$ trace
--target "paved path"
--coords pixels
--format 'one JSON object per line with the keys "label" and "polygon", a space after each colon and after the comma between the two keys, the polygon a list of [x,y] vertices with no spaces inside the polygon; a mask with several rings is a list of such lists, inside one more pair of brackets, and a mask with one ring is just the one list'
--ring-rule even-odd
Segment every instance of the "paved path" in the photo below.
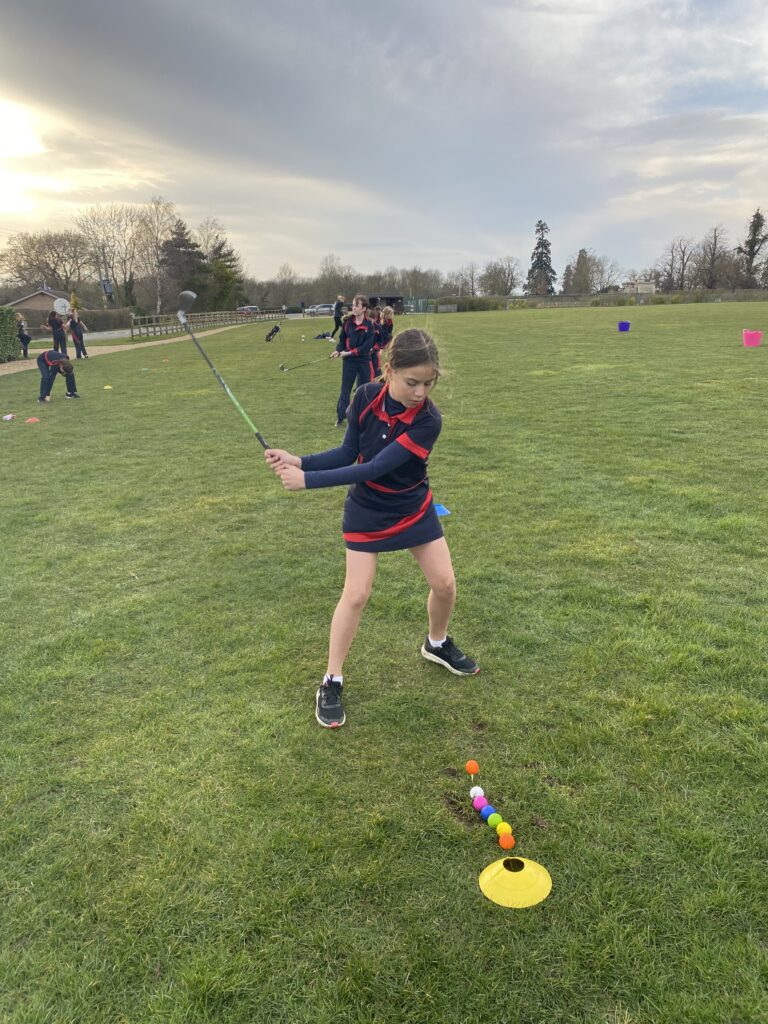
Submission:
{"label": "paved path", "polygon": [[[185,334],[172,338],[166,338],[144,342],[119,345],[96,346],[92,347],[86,335],[86,341],[90,358],[95,358],[99,356],[116,352],[131,351],[144,348],[170,344],[180,341],[189,341],[189,336]],[[0,376],[32,369],[37,369],[37,357],[42,350],[39,350],[27,360],[22,359],[0,364]],[[229,325],[224,327],[209,330],[195,334],[198,338],[212,335],[236,328],[241,325]]]}

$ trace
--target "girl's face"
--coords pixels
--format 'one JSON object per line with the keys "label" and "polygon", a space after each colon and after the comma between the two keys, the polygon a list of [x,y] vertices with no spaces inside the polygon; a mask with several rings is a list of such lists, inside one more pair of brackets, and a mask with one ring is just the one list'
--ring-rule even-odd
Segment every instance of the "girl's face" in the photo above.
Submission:
{"label": "girl's face", "polygon": [[386,375],[389,386],[389,392],[396,401],[409,408],[419,405],[429,395],[437,380],[437,374],[434,367],[430,363],[404,369],[394,370],[388,366]]}
{"label": "girl's face", "polygon": [[357,300],[358,301],[353,302],[352,309],[353,314],[357,317],[360,317],[364,315],[366,308],[361,301]]}

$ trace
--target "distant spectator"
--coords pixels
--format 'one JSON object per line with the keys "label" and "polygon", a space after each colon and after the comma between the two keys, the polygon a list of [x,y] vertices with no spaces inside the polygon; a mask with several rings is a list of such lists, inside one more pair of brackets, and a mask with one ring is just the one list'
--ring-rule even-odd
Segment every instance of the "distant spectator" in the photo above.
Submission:
{"label": "distant spectator", "polygon": [[88,354],[84,344],[84,332],[89,328],[79,318],[76,310],[69,314],[67,325],[67,329],[71,336],[75,347],[77,359],[88,358]]}
{"label": "distant spectator", "polygon": [[20,313],[16,312],[17,330],[17,334],[23,354],[23,359],[29,359],[28,347],[32,337],[26,332],[26,324]]}
{"label": "distant spectator", "polygon": [[335,324],[333,332],[331,333],[331,337],[334,337],[336,333],[342,327],[342,318],[345,300],[343,295],[338,295],[333,310],[334,324]]}
{"label": "distant spectator", "polygon": [[301,301],[300,306],[302,318],[305,314],[305,302]]}

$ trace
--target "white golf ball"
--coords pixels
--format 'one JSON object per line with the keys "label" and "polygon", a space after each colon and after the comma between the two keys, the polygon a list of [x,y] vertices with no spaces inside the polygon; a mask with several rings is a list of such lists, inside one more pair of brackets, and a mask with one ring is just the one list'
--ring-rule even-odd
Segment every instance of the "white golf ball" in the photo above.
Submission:
{"label": "white golf ball", "polygon": [[470,798],[473,799],[479,796],[484,796],[484,790],[479,786],[473,786],[470,791]]}

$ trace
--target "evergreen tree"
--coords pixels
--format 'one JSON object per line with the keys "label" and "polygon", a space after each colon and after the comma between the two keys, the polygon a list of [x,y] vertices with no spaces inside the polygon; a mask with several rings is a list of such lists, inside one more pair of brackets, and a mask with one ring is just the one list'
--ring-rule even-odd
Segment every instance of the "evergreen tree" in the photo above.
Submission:
{"label": "evergreen tree", "polygon": [[[174,289],[183,290],[190,289],[202,297],[210,276],[210,269],[198,243],[193,240],[187,226],[183,220],[178,217],[173,226],[170,238],[162,244],[162,265],[166,275],[173,284]],[[198,302],[198,309],[206,308],[204,300]]]}
{"label": "evergreen tree", "polygon": [[568,263],[565,268],[563,273],[561,294],[566,295],[574,294],[573,281],[573,267],[571,263]]}
{"label": "evergreen tree", "polygon": [[591,294],[593,290],[593,281],[592,264],[590,259],[590,255],[586,249],[582,248],[578,253],[573,271],[572,290],[574,294],[584,295]]}
{"label": "evergreen tree", "polygon": [[554,284],[557,276],[552,266],[551,259],[551,244],[546,237],[550,230],[544,221],[539,220],[535,227],[536,243],[532,254],[531,263],[526,282],[526,295],[552,295],[555,291]]}
{"label": "evergreen tree", "polygon": [[743,258],[744,276],[745,287],[756,287],[757,260],[763,247],[768,239],[768,235],[765,231],[766,221],[759,207],[753,215],[749,223],[747,237],[742,245],[738,246],[736,251]]}

